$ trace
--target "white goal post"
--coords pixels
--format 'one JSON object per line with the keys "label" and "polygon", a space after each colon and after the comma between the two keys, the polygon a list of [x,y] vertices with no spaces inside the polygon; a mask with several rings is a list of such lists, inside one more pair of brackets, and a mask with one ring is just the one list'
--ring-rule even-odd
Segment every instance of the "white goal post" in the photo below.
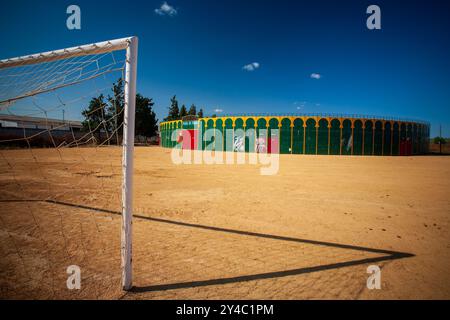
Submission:
{"label": "white goal post", "polygon": [[[112,64],[99,68],[98,61],[91,60],[92,64],[97,63],[97,68],[93,71],[83,72],[83,68],[88,65],[85,61],[75,60],[88,56],[106,54],[121,50],[127,50],[123,68],[124,80],[123,136],[122,143],[123,147],[122,160],[122,209],[121,246],[122,283],[123,290],[130,290],[132,286],[132,221],[133,199],[133,165],[135,117],[136,83],[138,45],[137,36],[119,39],[74,47],[2,60],[0,60],[0,72],[7,73],[0,84],[0,111],[5,110],[20,100],[36,96],[42,93],[47,93],[79,83],[87,79],[92,79],[99,77],[112,70]],[[8,69],[29,67],[29,71],[23,71],[19,74],[8,74]],[[70,63],[48,66],[49,63],[55,63],[69,59]],[[33,71],[40,69],[31,79],[24,81]],[[14,81],[22,83],[14,86]]]}

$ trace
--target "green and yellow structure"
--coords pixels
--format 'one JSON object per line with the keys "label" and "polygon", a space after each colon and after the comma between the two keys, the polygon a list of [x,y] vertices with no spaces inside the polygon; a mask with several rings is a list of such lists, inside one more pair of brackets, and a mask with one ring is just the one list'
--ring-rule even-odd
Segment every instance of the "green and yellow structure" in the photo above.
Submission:
{"label": "green and yellow structure", "polygon": [[[235,115],[163,122],[160,124],[161,146],[167,148],[174,148],[178,143],[173,137],[173,131],[190,130],[194,132],[206,132],[209,128],[221,133],[222,142],[216,146],[225,146],[227,137],[225,133],[228,130],[244,133],[245,145],[245,152],[252,152],[256,149],[251,144],[251,135],[255,133],[257,138],[263,135],[271,137],[273,132],[278,128],[278,149],[281,154],[329,155],[382,156],[418,155],[427,153],[429,144],[430,124],[424,121],[372,116],[324,114],[307,114],[301,115],[288,114],[284,115]],[[196,149],[205,149],[209,143],[214,143],[214,141],[205,141],[201,136],[201,143],[197,144]]]}

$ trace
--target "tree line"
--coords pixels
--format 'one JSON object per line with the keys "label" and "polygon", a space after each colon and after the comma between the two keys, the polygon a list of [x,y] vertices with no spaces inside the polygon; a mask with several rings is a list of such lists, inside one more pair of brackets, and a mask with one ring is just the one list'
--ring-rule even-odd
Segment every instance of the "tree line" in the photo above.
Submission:
{"label": "tree line", "polygon": [[168,115],[164,120],[165,121],[181,120],[184,117],[189,115],[193,116],[197,116],[198,118],[202,118],[204,117],[202,107],[197,113],[197,108],[193,103],[189,109],[188,111],[184,103],[180,109],[179,106],[178,101],[175,94],[171,99],[171,106],[170,104]]}
{"label": "tree line", "polygon": [[[82,111],[84,119],[82,122],[82,130],[90,132],[101,141],[101,132],[118,140],[123,134],[124,108],[124,82],[121,77],[113,85],[111,94],[106,97],[102,94],[91,99],[87,108]],[[154,105],[153,99],[145,97],[137,92],[136,97],[135,126],[135,135],[139,136],[152,137],[157,135],[158,129],[158,120],[155,113],[152,108]]]}
{"label": "tree line", "polygon": [[[104,138],[113,139],[119,142],[123,134],[124,108],[124,81],[121,77],[113,85],[111,89],[111,93],[106,96],[101,94],[91,99],[88,106],[81,112],[84,119],[82,122],[82,131],[86,132],[90,132],[96,137],[98,141],[102,141],[102,133]],[[145,97],[137,92],[136,97],[135,126],[135,136],[153,137],[157,135],[158,131],[158,120],[153,109],[154,103],[152,98]],[[203,118],[204,116],[202,107],[197,113],[197,107],[193,103],[188,110],[184,104],[179,108],[178,101],[175,94],[171,99],[168,115],[163,121],[181,120],[184,117],[189,115]]]}

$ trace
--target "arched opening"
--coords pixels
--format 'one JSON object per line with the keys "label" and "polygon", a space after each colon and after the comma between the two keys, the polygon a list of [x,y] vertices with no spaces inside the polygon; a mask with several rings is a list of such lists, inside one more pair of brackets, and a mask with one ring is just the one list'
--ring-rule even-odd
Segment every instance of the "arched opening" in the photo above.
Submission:
{"label": "arched opening", "polygon": [[400,156],[405,156],[406,154],[406,125],[405,123],[401,123],[400,128]]}
{"label": "arched opening", "polygon": [[318,140],[317,153],[321,155],[328,155],[329,140],[328,142],[329,134],[328,121],[325,119],[320,119],[319,121],[318,136]]}
{"label": "arched opening", "polygon": [[365,122],[364,137],[364,155],[372,155],[373,153],[373,122],[369,120]]}
{"label": "arched opening", "polygon": [[251,118],[250,118],[246,120],[246,126],[245,131],[246,129],[245,148],[246,152],[255,152],[256,133],[255,130],[255,120]]}
{"label": "arched opening", "polygon": [[406,155],[410,156],[411,154],[412,156],[412,151],[413,131],[412,125],[410,122],[407,126],[406,141]]}
{"label": "arched opening", "polygon": [[340,151],[341,139],[340,134],[341,136],[340,122],[338,119],[334,119],[331,121],[330,136],[330,154],[333,155],[340,155]]}
{"label": "arched opening", "polygon": [[270,138],[268,141],[268,147],[269,153],[279,153],[279,136],[280,134],[278,130],[279,130],[278,123],[278,119],[273,118],[269,120],[269,124],[268,135]]}
{"label": "arched opening", "polygon": [[316,154],[316,130],[317,130],[316,126],[316,122],[315,120],[310,118],[306,122],[306,130],[305,149],[305,153],[308,154]]}
{"label": "arched opening", "polygon": [[235,121],[234,135],[233,140],[233,151],[238,152],[245,152],[245,136],[244,127],[243,129],[244,122],[242,118],[237,118]]}
{"label": "arched opening", "polygon": [[223,151],[224,147],[223,126],[223,120],[221,119],[217,119],[216,121],[216,125],[215,129],[216,129],[215,148],[216,151]]}
{"label": "arched opening", "polygon": [[295,154],[303,154],[304,144],[304,123],[302,119],[298,118],[294,120],[293,135],[293,140],[292,153]]}
{"label": "arched opening", "polygon": [[280,135],[280,153],[283,154],[290,154],[292,150],[291,149],[291,122],[288,118],[284,118],[281,122]]}
{"label": "arched opening", "polygon": [[353,155],[362,155],[363,137],[363,131],[362,127],[363,125],[361,120],[357,120],[354,122],[353,137]]}
{"label": "arched opening", "polygon": [[384,136],[384,140],[383,155],[387,156],[390,155],[391,155],[391,147],[392,131],[392,127],[390,122],[386,122],[385,125]]}
{"label": "arched opening", "polygon": [[256,143],[256,148],[257,152],[262,153],[267,153],[268,151],[268,143],[267,139],[268,135],[267,128],[267,123],[265,119],[261,118],[257,120],[257,128],[256,132],[257,136]]}
{"label": "arched opening", "polygon": [[224,138],[224,150],[228,152],[232,152],[233,150],[233,123],[232,119],[229,119],[229,118],[225,120],[224,127],[224,134],[223,132]]}
{"label": "arched opening", "polygon": [[374,155],[381,156],[382,154],[383,135],[382,128],[382,122],[380,121],[376,121],[375,124],[375,130],[374,135],[375,133],[374,140]]}
{"label": "arched opening", "polygon": [[414,123],[413,128],[412,140],[413,150],[413,154],[418,154],[418,140],[417,136],[418,134],[417,125],[418,124]]}
{"label": "arched opening", "polygon": [[346,118],[343,122],[342,135],[342,140],[341,147],[342,149],[341,154],[344,155],[350,155],[352,154],[353,140],[351,124],[351,120],[347,119]]}

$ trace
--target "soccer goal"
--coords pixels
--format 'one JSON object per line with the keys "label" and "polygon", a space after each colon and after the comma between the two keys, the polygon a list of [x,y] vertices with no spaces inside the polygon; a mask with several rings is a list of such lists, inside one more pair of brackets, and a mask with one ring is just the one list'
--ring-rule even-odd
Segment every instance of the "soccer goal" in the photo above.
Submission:
{"label": "soccer goal", "polygon": [[[34,221],[33,232],[40,228],[40,237],[47,246],[54,245],[45,230],[46,219],[33,203],[38,202],[67,204],[80,208],[94,208],[121,213],[121,281],[124,291],[132,288],[132,221],[133,199],[133,162],[138,41],[136,37],[125,38],[0,60],[0,150],[3,169],[1,173],[9,178],[2,181],[2,201],[26,202],[29,209],[23,210],[34,215],[29,219]],[[74,231],[66,223],[68,216],[61,216],[61,234],[67,251],[63,260],[67,260],[74,255],[67,234]],[[25,260],[19,239],[12,239],[14,245],[18,245],[18,256]],[[86,234],[90,226],[80,219],[81,234]],[[95,219],[96,231],[106,233],[105,228]],[[85,252],[90,251],[93,239],[83,244]],[[57,224],[54,218],[48,228]],[[119,190],[112,188],[116,182]],[[57,209],[58,214],[62,215],[62,209]],[[54,259],[54,254],[47,259]]]}

